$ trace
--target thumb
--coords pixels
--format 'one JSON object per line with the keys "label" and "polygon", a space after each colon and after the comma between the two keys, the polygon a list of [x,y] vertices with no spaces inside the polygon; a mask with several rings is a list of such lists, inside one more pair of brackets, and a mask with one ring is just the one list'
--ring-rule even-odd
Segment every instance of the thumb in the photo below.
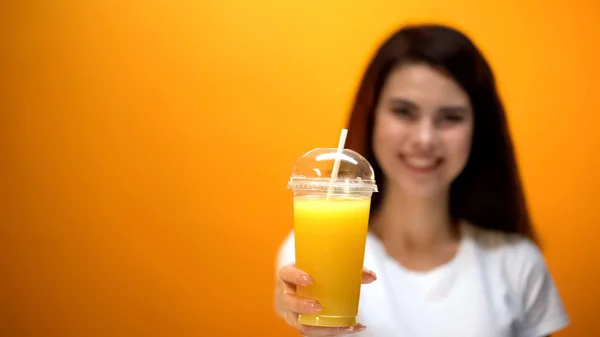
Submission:
{"label": "thumb", "polygon": [[377,278],[376,274],[372,271],[366,268],[363,268],[362,275],[362,283],[364,284],[368,284],[374,282]]}

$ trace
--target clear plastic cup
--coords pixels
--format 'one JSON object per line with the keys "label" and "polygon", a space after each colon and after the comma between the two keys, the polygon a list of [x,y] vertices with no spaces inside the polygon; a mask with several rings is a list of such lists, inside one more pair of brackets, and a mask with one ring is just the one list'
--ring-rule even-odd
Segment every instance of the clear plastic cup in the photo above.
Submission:
{"label": "clear plastic cup", "polygon": [[[367,160],[355,151],[345,149],[341,152],[334,148],[319,148],[308,152],[297,161],[288,184],[294,195],[294,220],[296,267],[308,273],[314,282],[311,286],[298,287],[297,292],[298,296],[317,300],[323,308],[318,314],[299,315],[299,323],[306,325],[330,327],[349,327],[355,325],[359,301],[365,248],[372,192],[377,192],[373,169]],[[339,164],[339,169],[332,180],[336,158]]]}

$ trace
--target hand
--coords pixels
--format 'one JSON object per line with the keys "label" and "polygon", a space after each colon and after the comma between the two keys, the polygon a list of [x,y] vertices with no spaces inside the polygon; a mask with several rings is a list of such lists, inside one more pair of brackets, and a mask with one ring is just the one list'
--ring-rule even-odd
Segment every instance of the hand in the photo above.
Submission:
{"label": "hand", "polygon": [[[323,310],[317,301],[296,296],[296,286],[307,286],[312,284],[312,280],[308,274],[292,265],[288,265],[280,269],[276,287],[276,307],[281,316],[285,318],[286,322],[291,326],[298,330],[301,334],[308,337],[331,336],[340,336],[359,332],[367,328],[361,324],[351,327],[340,327],[336,328],[324,327],[315,327],[299,324],[298,319],[298,314],[313,314]],[[362,283],[366,284],[374,282],[377,279],[375,273],[363,268]]]}

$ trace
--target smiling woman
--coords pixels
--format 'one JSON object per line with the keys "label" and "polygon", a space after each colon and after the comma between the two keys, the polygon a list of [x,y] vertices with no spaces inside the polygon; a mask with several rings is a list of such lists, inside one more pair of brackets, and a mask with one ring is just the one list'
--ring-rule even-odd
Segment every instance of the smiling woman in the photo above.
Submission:
{"label": "smiling woman", "polygon": [[449,188],[448,182],[454,180],[463,169],[469,156],[474,122],[471,104],[468,96],[454,80],[426,64],[419,63],[400,67],[390,74],[383,88],[380,101],[375,112],[373,149],[381,168],[385,173],[391,188],[397,186],[423,197],[446,192],[439,190]]}
{"label": "smiling woman", "polygon": [[[513,1],[432,0],[326,1],[257,1],[123,0],[93,1],[63,0],[0,1],[1,80],[0,101],[1,210],[0,221],[0,336],[120,337],[181,336],[236,336],[295,337],[299,334],[272,313],[273,260],[279,245],[292,226],[292,194],[285,186],[295,160],[312,147],[334,147],[353,106],[353,96],[374,50],[398,23],[439,21],[456,25],[476,41],[493,68],[506,109],[532,218],[544,248],[544,255],[573,324],[555,336],[587,336],[596,329],[600,287],[599,222],[600,115],[594,105],[600,75],[599,0]],[[376,271],[379,280],[362,288],[373,295],[388,277],[370,261],[365,266]],[[388,319],[383,313],[378,319],[361,319],[371,334]],[[420,274],[409,273],[394,290],[418,291],[418,287],[405,285]],[[366,136],[360,127],[348,134],[355,143]],[[414,322],[410,312],[396,320]],[[397,261],[383,262],[394,273]],[[409,293],[402,303],[416,303]],[[421,108],[418,117],[429,118]],[[382,312],[391,312],[382,301]],[[459,316],[453,309],[447,316]]]}
{"label": "smiling woman", "polygon": [[310,280],[310,275],[294,267],[294,234],[289,235],[279,252],[278,309],[287,322],[307,336],[337,335],[356,331],[362,336],[428,336],[498,337],[521,336],[542,337],[565,327],[569,321],[543,256],[538,248],[527,208],[504,111],[490,66],[470,39],[454,28],[438,25],[420,25],[401,28],[381,46],[363,77],[349,124],[347,147],[364,155],[373,164],[380,191],[372,197],[370,229],[365,252],[365,265],[376,274],[365,271],[364,282],[376,282],[362,289],[358,319],[368,327],[357,325],[349,329],[310,327],[302,326],[294,319],[298,314],[316,312],[322,307],[315,300],[293,296],[295,287],[309,284],[297,280]]}

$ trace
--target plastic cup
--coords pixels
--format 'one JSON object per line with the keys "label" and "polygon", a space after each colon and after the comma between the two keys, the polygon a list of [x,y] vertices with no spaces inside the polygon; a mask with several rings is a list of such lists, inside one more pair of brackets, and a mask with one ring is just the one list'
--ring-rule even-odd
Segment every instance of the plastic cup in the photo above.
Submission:
{"label": "plastic cup", "polygon": [[377,192],[373,169],[366,159],[354,151],[346,149],[342,151],[334,148],[319,148],[308,152],[297,161],[288,185],[293,191],[294,220],[296,267],[308,273],[313,280],[313,285],[297,287],[297,296],[317,300],[323,308],[318,314],[299,315],[299,323],[304,325],[330,327],[349,327],[355,325],[359,302],[365,248],[372,192]]}

